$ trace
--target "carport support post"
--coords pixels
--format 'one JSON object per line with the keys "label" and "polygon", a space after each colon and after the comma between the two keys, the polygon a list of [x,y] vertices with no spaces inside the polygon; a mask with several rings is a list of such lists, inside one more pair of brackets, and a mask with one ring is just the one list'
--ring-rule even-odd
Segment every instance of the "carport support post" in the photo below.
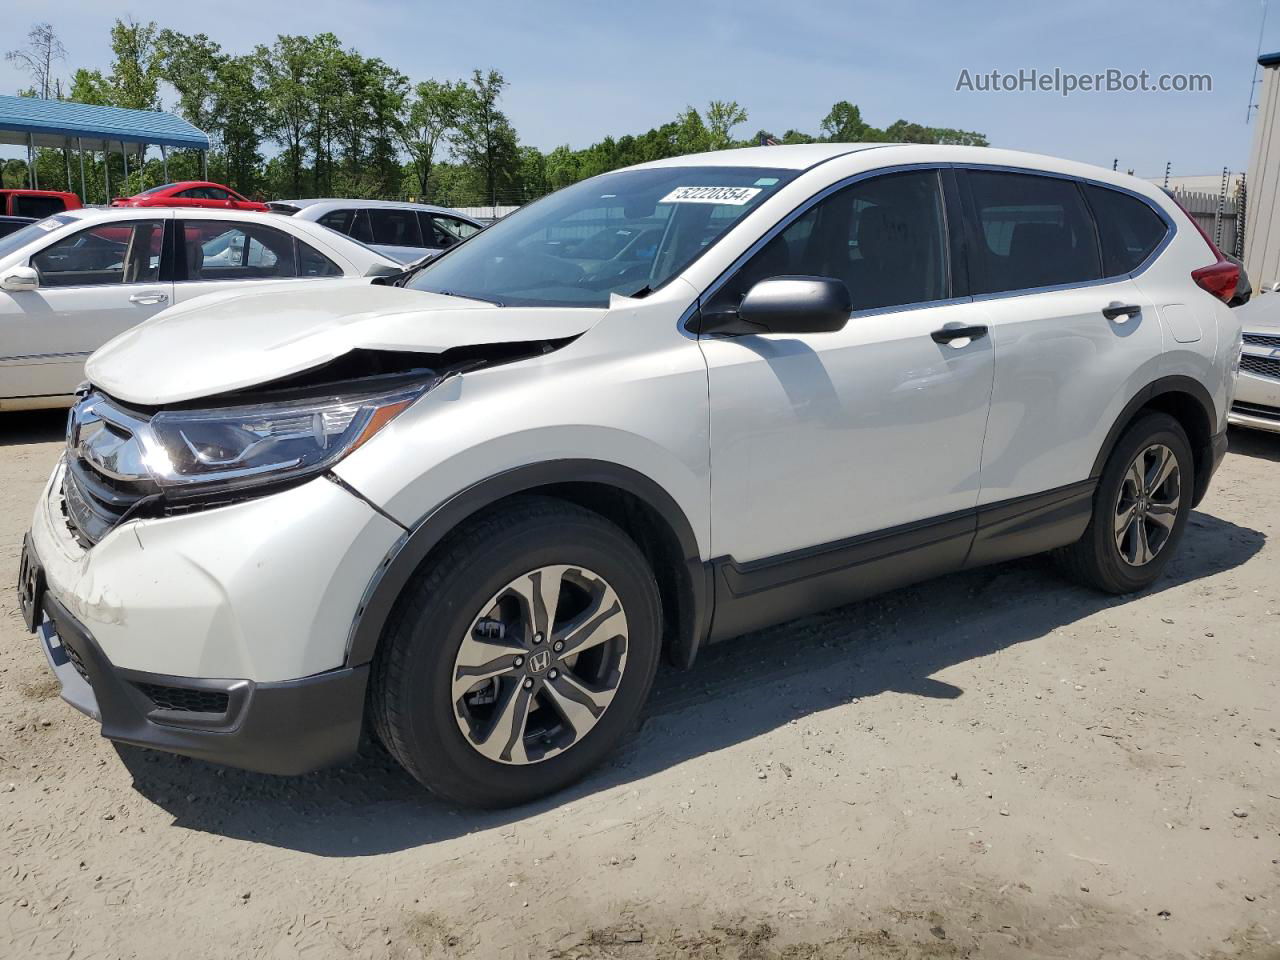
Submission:
{"label": "carport support post", "polygon": [[105,189],[105,199],[107,204],[110,205],[111,199],[111,189],[109,167],[109,142],[105,140],[103,142]]}
{"label": "carport support post", "polygon": [[70,162],[69,141],[64,141],[64,157],[66,173],[66,189],[70,192],[72,188],[71,166]]}
{"label": "carport support post", "polygon": [[39,189],[38,176],[36,165],[36,157],[33,134],[28,133],[28,175],[29,187],[32,189]]}
{"label": "carport support post", "polygon": [[201,150],[202,168],[202,178],[207,181],[208,175],[207,150]]}
{"label": "carport support post", "polygon": [[82,140],[79,136],[77,139],[77,149],[79,161],[81,188],[81,202],[87,205],[88,199],[86,190],[85,171]]}
{"label": "carport support post", "polygon": [[162,158],[162,162],[163,178],[165,183],[170,183],[167,162],[167,147],[163,143],[160,147]]}
{"label": "carport support post", "polygon": [[127,191],[128,189],[128,182],[129,170],[127,150],[127,145],[121,140],[123,167],[123,176],[124,182],[122,188]]}

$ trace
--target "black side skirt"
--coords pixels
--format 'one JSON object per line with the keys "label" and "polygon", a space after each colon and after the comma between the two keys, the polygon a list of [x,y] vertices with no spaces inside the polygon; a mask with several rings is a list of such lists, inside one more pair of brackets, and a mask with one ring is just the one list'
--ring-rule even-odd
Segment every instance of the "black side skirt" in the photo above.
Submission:
{"label": "black side skirt", "polygon": [[709,639],[710,643],[964,568],[975,567],[1043,552],[1075,542],[1084,532],[1090,519],[1097,480],[1089,479],[1040,494],[1018,498],[778,556],[740,564],[728,556],[711,561],[715,607]]}

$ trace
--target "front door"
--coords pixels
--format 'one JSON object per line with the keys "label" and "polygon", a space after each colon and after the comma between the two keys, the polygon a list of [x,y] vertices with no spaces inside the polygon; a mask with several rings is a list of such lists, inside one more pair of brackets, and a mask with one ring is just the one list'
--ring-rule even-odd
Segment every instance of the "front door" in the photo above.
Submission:
{"label": "front door", "polygon": [[[845,572],[882,555],[910,556],[920,577],[960,565],[971,542],[980,483],[980,460],[993,380],[993,344],[981,329],[966,337],[952,337],[947,331],[983,325],[980,309],[952,296],[942,175],[937,170],[918,170],[863,179],[817,203],[769,242],[700,308],[707,314],[733,308],[753,283],[770,276],[788,275],[828,276],[846,281],[855,311],[841,332],[806,335],[703,336],[700,341],[709,367],[713,555],[722,558],[715,631],[718,636],[838,601],[851,584]],[[866,593],[882,584],[868,573]],[[721,603],[725,590],[744,603]],[[804,581],[806,586],[779,594],[779,589]]]}
{"label": "front door", "polygon": [[160,278],[165,216],[98,224],[60,239],[31,256],[30,265],[39,273],[39,287],[32,291],[0,293],[0,398],[71,395],[84,378],[83,365],[89,354],[118,334],[146,320],[170,304],[173,284]]}

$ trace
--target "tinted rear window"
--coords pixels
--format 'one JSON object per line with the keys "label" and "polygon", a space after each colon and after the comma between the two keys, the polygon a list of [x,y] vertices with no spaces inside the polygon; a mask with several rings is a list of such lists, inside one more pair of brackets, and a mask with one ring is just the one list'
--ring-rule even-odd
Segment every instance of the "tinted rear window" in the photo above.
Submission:
{"label": "tinted rear window", "polygon": [[33,196],[26,196],[18,194],[13,199],[13,215],[25,217],[41,218],[64,211],[66,206],[64,199],[57,197]]}
{"label": "tinted rear window", "polygon": [[1096,221],[1101,242],[1104,273],[1107,277],[1130,273],[1140,267],[1164,239],[1169,227],[1147,204],[1130,195],[1100,186],[1086,185],[1084,189]]}
{"label": "tinted rear window", "polygon": [[978,216],[974,293],[992,293],[1090,281],[1101,278],[1101,262],[1093,222],[1075,181],[1019,173],[970,171],[967,176]]}

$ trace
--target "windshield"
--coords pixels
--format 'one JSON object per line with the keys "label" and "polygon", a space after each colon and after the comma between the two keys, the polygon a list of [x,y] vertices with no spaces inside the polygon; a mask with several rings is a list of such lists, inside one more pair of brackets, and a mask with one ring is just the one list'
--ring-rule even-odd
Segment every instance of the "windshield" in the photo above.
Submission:
{"label": "windshield", "polygon": [[46,236],[51,232],[66,224],[75,222],[77,218],[63,215],[57,215],[27,225],[11,234],[0,238],[0,260],[35,240]]}
{"label": "windshield", "polygon": [[136,196],[145,196],[167,191],[177,185],[173,183],[164,184],[141,191]]}
{"label": "windshield", "polygon": [[609,173],[568,187],[507,216],[422,268],[407,284],[408,288],[523,306],[607,307],[611,293],[630,296],[660,286],[695,260],[743,217],[797,175],[795,170],[711,167],[666,167]]}

